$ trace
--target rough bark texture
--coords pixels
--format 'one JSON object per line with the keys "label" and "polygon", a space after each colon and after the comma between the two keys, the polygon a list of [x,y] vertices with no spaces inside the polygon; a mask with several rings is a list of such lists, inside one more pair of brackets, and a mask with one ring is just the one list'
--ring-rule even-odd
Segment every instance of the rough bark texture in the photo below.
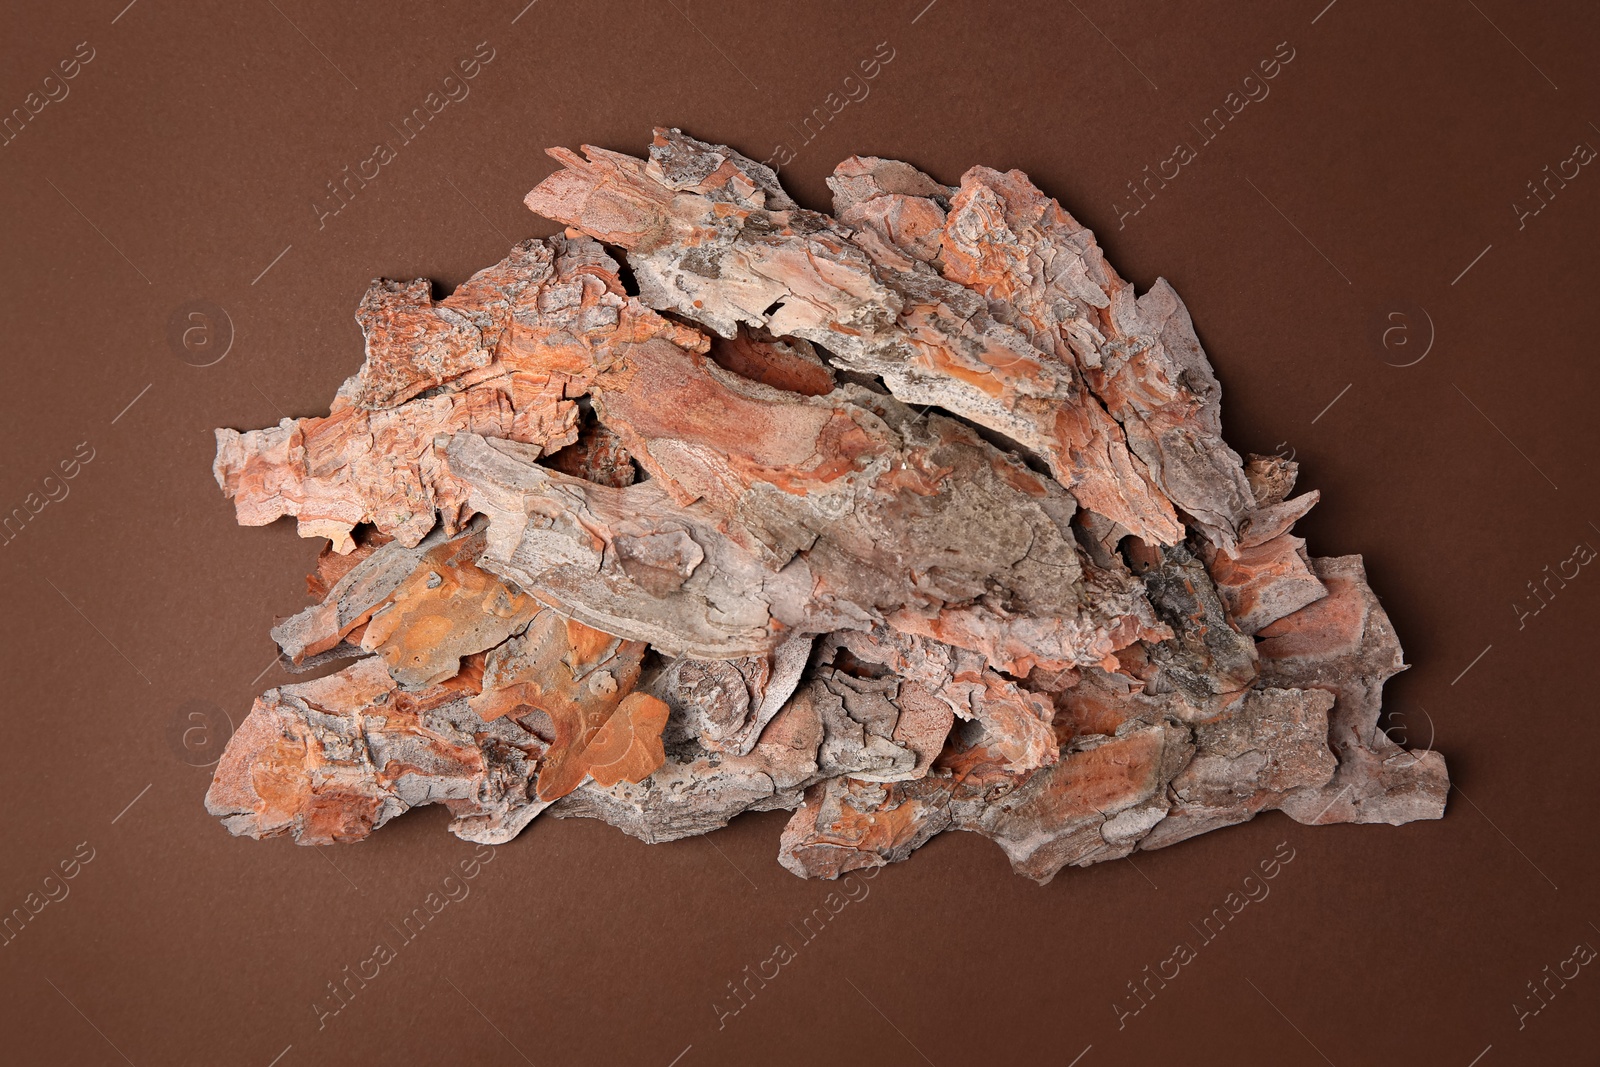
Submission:
{"label": "rough bark texture", "polygon": [[[1437,752],[1405,752],[1379,728],[1382,683],[1405,664],[1358,556],[1315,559],[1291,529],[1319,494],[1293,496],[1294,462],[1236,455],[1221,438],[1220,388],[1182,301],[1163,279],[1141,296],[1110,267],[1091,233],[1019,173],[974,168],[948,188],[902,162],[853,156],[834,171],[834,216],[798,207],[760,163],[663,129],[644,159],[599,149],[551,150],[560,167],[526,197],[529,207],[570,227],[564,236],[527,242],[438,302],[428,281],[375,281],[357,311],[367,357],[324,416],[246,433],[218,429],[217,479],[247,526],[295,515],[302,534],[331,540],[307,586],[318,602],[272,630],[292,665],[361,657],[338,673],[261,696],[221,761],[206,804],[235,833],[321,843],[356,840],[416,803],[445,802],[461,837],[504,842],[539,813],[600,818],[648,842],[707,832],[746,810],[794,809],[778,858],[797,875],[827,877],[899,860],[947,828],[988,835],[1031,878],[1168,844],[1278,808],[1301,822],[1401,822],[1442,816],[1449,781]],[[625,255],[637,297],[602,242]]]}

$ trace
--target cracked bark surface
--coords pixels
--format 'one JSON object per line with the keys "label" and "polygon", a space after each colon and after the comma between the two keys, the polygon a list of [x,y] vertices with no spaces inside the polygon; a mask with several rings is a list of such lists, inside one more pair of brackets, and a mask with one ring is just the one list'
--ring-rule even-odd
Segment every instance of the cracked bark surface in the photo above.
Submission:
{"label": "cracked bark surface", "polygon": [[439,301],[428,281],[375,281],[357,311],[366,357],[325,415],[253,431],[217,430],[216,478],[246,526],[296,516],[301,534],[330,539],[307,586],[318,602],[272,629],[287,660],[300,670],[355,656],[340,672],[264,693],[220,761],[206,804],[235,833],[318,844],[359,839],[415,804],[446,803],[454,832],[473,841],[506,842],[538,815],[599,818],[652,843],[710,831],[744,811],[792,810],[778,859],[799,876],[826,877],[901,860],[946,829],[991,837],[1019,872],[1045,883],[1061,870],[1164,846],[1277,809],[1306,824],[1441,818],[1449,783],[1439,754],[1403,750],[1380,729],[1382,686],[1405,662],[1359,557],[1315,558],[1292,529],[1320,495],[1293,495],[1296,465],[1279,457],[1239,457],[1220,436],[1221,389],[1179,295],[1162,279],[1141,296],[1109,266],[1092,233],[1021,174],[976,167],[948,187],[902,162],[853,156],[834,171],[832,216],[798,206],[765,166],[673,130],[659,130],[645,159],[595,148],[551,150],[560,167],[527,195],[528,207],[569,227],[561,237],[528,241]]}

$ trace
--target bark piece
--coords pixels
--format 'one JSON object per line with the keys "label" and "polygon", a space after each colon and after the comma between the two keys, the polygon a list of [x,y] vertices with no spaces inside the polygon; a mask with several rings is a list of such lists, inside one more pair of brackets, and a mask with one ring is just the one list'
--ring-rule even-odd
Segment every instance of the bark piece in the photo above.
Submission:
{"label": "bark piece", "polygon": [[1328,591],[1328,596],[1264,628],[1260,633],[1264,684],[1327,690],[1336,697],[1329,719],[1329,742],[1340,764],[1332,780],[1322,787],[1297,791],[1277,805],[1297,821],[1313,824],[1340,822],[1384,822],[1392,824],[1443,817],[1448,784],[1443,758],[1438,752],[1404,750],[1378,727],[1383,682],[1406,667],[1391,622],[1368,585],[1361,556],[1313,559],[1313,568]]}
{"label": "bark piece", "polygon": [[1338,764],[1328,745],[1328,711],[1335,701],[1323,690],[1258,689],[1250,692],[1235,711],[1193,726],[1195,756],[1170,782],[1171,809],[1139,844],[1140,849],[1158,848],[1219,827],[1244,822],[1298,790],[1322,788],[1332,777]]}
{"label": "bark piece", "polygon": [[1267,625],[1325,596],[1326,590],[1311,569],[1305,557],[1303,539],[1284,533],[1262,543],[1237,549],[1233,554],[1217,552],[1209,568],[1219,594],[1225,600],[1234,623],[1242,633],[1254,635]]}
{"label": "bark piece", "polygon": [[[1220,390],[1181,298],[1163,278],[1140,298],[1107,262],[1092,233],[1017,171],[1003,173],[976,166],[964,175],[943,230],[943,274],[1010,310],[1004,318],[1060,363],[1075,366],[1092,392],[1124,431],[1129,450],[1143,465],[1141,473],[1215,542],[1230,547],[1239,525],[1254,502],[1238,456],[1220,437]],[[1173,536],[1149,536],[1160,527],[1141,528],[1102,508],[1096,508],[1144,539],[1171,543]]]}
{"label": "bark piece", "polygon": [[1167,785],[1194,753],[1187,729],[1164,722],[1150,725],[1139,724],[1115,737],[1095,741],[1030,776],[1016,791],[960,820],[957,827],[982,833],[1000,845],[1017,871],[1045,885],[1064,865],[1084,865],[1127,855],[1168,813]]}
{"label": "bark piece", "polygon": [[1284,534],[1320,500],[1320,491],[1313,490],[1298,497],[1284,500],[1260,507],[1251,513],[1241,529],[1238,544],[1241,550],[1263,544]]}
{"label": "bark piece", "polygon": [[[709,432],[705,448],[677,447],[695,428],[673,426],[668,415],[629,406],[628,417],[657,435],[632,451],[658,478],[617,490],[577,482],[533,464],[524,449],[466,434],[454,437],[448,451],[451,474],[470,486],[471,507],[491,516],[489,546],[481,562],[554,607],[599,628],[650,643],[670,653],[713,659],[769,652],[788,631],[816,633],[885,623],[984,652],[999,665],[1024,673],[1037,663],[1060,667],[1094,662],[1144,636],[1163,634],[1137,584],[1085,571],[1051,486],[948,419],[914,419],[895,402],[851,387],[842,399],[784,397],[780,425],[791,435],[799,426],[814,438],[734,439],[739,428],[759,433],[772,422],[755,410]],[[670,399],[674,382],[694,381],[688,352],[663,357],[674,373],[657,379]],[[777,486],[757,477],[778,463],[801,464]],[[1108,589],[1092,601],[1082,590],[1091,581]]]}
{"label": "bark piece", "polygon": [[445,530],[441,527],[413,546],[393,541],[366,552],[358,549],[341,558],[354,561],[324,594],[320,603],[309,607],[273,627],[271,634],[283,654],[296,664],[334,647],[365,624],[375,610],[388,603],[402,583],[414,572],[428,553],[446,543]]}
{"label": "bark piece", "polygon": [[206,807],[234,833],[259,838],[289,834],[300,844],[317,845],[358,840],[411,807],[441,801],[452,811],[451,833],[468,840],[495,843],[510,839],[545,806],[531,795],[530,777],[546,746],[514,722],[485,723],[470,709],[468,689],[444,684],[411,693],[399,688],[379,660],[369,658],[326,678],[270,690],[259,699],[228,744],[206,797]]}
{"label": "bark piece", "polygon": [[408,687],[427,686],[457,674],[462,657],[494,647],[525,628],[540,608],[537,601],[475,565],[487,541],[480,520],[456,537],[433,546],[418,559],[416,568],[391,592],[385,604],[370,615],[359,646],[380,656],[397,682]]}
{"label": "bark piece", "polygon": [[524,632],[491,651],[486,658],[482,693],[473,699],[474,710],[488,722],[510,714],[548,739],[549,749],[538,777],[538,798],[549,802],[573,792],[588,774],[603,784],[613,784],[622,777],[637,779],[648,775],[664,758],[660,740],[668,709],[659,699],[635,691],[645,647],[641,642],[627,641],[547,610],[539,612]]}
{"label": "bark piece", "polygon": [[[555,804],[550,812],[558,817],[595,817],[649,843],[668,841],[717,829],[741,812],[792,808],[799,804],[805,787],[818,778],[818,751],[825,734],[820,713],[813,702],[797,693],[770,723],[747,755],[705,750],[692,742],[677,747],[653,774],[636,783],[624,781],[605,787],[589,781]],[[670,722],[666,734],[675,733]]]}
{"label": "bark piece", "polygon": [[[601,787],[612,786],[622,781],[637,781],[646,777],[662,764],[665,758],[660,738],[670,712],[665,703],[647,694],[634,692],[624,697],[615,710],[590,737],[582,752],[582,764],[588,776]],[[563,795],[560,780],[541,799]]]}
{"label": "bark piece", "polygon": [[797,688],[806,668],[813,642],[812,634],[791,634],[768,655],[729,660],[708,660],[679,657],[666,666],[644,688],[665,702],[673,712],[681,735],[708,750],[748,755],[765,728]]}
{"label": "bark piece", "polygon": [[[452,538],[440,527],[410,549],[399,541],[358,550],[349,557],[330,557],[351,562],[321,601],[273,627],[272,635],[293,665],[316,663],[322,654],[356,655],[377,652],[400,684],[416,688],[454,676],[462,657],[488,649],[523,629],[539,608],[537,602],[475,565],[487,542],[481,518]],[[334,573],[334,566],[318,561],[321,574]]]}
{"label": "bark piece", "polygon": [[[943,186],[906,163],[878,158],[857,156],[840,163],[826,181],[833,192],[834,213],[840,222],[871,234],[871,239],[921,262],[932,262],[940,253],[943,230],[954,189]],[[857,237],[857,241],[877,260],[883,253]]]}
{"label": "bark piece", "polygon": [[922,636],[879,628],[868,634],[845,631],[831,636],[823,644],[822,661],[836,657],[838,649],[848,650],[853,660],[877,665],[901,680],[902,701],[921,704],[929,698],[945,703],[953,716],[976,722],[982,726],[990,754],[1009,771],[1028,771],[1056,761],[1058,744],[1052,727],[1053,707],[1049,697],[1026,689],[987,666],[982,657]]}
{"label": "bark piece", "polygon": [[784,829],[779,850],[779,863],[802,877],[836,878],[855,869],[897,862],[950,825],[949,789],[941,780],[904,782],[891,786],[850,778],[832,778],[809,789],[803,804]]}
{"label": "bark piece", "polygon": [[1268,508],[1285,500],[1292,491],[1298,475],[1298,465],[1295,461],[1278,456],[1265,456],[1251,453],[1245,465],[1245,474],[1258,508]]}

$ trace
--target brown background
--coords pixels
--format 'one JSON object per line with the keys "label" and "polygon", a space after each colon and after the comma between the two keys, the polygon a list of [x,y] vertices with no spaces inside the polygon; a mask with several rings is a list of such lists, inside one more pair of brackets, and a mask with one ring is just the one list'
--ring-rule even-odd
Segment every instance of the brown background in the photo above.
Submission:
{"label": "brown background", "polygon": [[[0,910],[16,908],[81,841],[96,857],[0,954],[0,1060],[33,1064],[580,1064],[869,1063],[1500,1065],[1595,1063],[1600,976],[1588,967],[1519,1030],[1513,1004],[1596,929],[1594,632],[1600,577],[1586,570],[1519,630],[1514,601],[1585,539],[1596,546],[1594,258],[1600,177],[1588,167],[1520,230],[1511,203],[1582,140],[1597,145],[1596,6],[1487,0],[1000,4],[960,0],[737,5],[696,0],[318,6],[304,1],[8,5],[0,109],[10,111],[82,40],[96,56],[0,155],[5,362],[0,509],[19,505],[80,441],[95,449],[69,490],[4,545],[4,794]],[[473,849],[446,834],[442,809],[413,812],[357,847],[313,849],[230,838],[200,804],[220,736],[180,738],[188,709],[216,706],[239,722],[258,690],[290,679],[272,663],[271,619],[297,610],[316,548],[287,525],[242,530],[211,479],[212,431],[320,413],[362,356],[352,312],[369,278],[431,276],[446,290],[526,236],[553,232],[519,198],[552,168],[542,149],[585,142],[640,153],[659,123],[766,158],[782,142],[798,152],[781,177],[803,204],[827,208],[826,173],[852,152],[906,158],[950,184],[971,164],[1021,168],[1097,231],[1114,264],[1142,288],[1165,275],[1185,297],[1225,388],[1227,436],[1242,451],[1294,451],[1324,502],[1301,529],[1316,554],[1362,553],[1415,665],[1386,692],[1409,743],[1440,748],[1458,785],[1442,823],[1308,829],[1275,814],[1165,850],[1062,875],[1046,889],[1013,875],[990,841],[949,833],[882,875],[722,1030],[711,1005],[831,888],[792,877],[774,862],[782,813],[745,817],[713,836],[648,847],[599,822],[539,820],[322,1030],[311,1004]],[[310,205],[483,40],[496,56],[455,102],[321,230]],[[1111,1003],[1284,840],[1296,856],[1252,905],[1121,1030]],[[1118,220],[1127,182],[1158,162],[1285,40],[1295,58],[1141,213]],[[222,362],[194,368],[168,344],[168,318],[195,299],[223,307],[235,334]],[[793,128],[883,41],[895,58],[809,145]]]}

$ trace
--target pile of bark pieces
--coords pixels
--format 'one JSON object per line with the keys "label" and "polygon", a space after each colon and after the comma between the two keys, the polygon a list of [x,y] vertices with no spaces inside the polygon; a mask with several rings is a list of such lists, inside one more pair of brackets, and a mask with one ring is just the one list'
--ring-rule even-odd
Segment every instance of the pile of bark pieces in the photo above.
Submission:
{"label": "pile of bark pieces", "polygon": [[646,160],[594,148],[551,151],[561,167],[527,196],[529,209],[567,226],[564,236],[528,241],[439,301],[428,281],[375,281],[358,308],[366,362],[339,390],[327,415],[248,432],[217,430],[216,477],[246,526],[294,516],[303,535],[329,539],[309,586],[316,603],[272,630],[286,661],[304,669],[352,657],[338,673],[266,691],[229,743],[206,801],[233,833],[318,844],[357,840],[414,805],[445,803],[461,838],[504,843],[538,814],[597,817],[651,843],[711,831],[745,810],[792,809],[778,857],[795,874],[827,877],[900,859],[944,829],[971,830],[996,840],[1018,871],[1043,882],[1060,870],[1159,847],[1275,809],[1307,824],[1440,818],[1449,786],[1442,756],[1399,748],[1378,726],[1382,684],[1406,664],[1358,556],[1312,558],[1291,530],[1319,494],[1293,495],[1294,462],[1235,453],[1220,436],[1220,389],[1182,302],[1164,280],[1141,296],[1108,265],[1092,234],[1020,173],[974,168],[948,188],[902,162],[855,156],[835,169],[833,216],[798,207],[769,169],[725,148],[659,129]]}

